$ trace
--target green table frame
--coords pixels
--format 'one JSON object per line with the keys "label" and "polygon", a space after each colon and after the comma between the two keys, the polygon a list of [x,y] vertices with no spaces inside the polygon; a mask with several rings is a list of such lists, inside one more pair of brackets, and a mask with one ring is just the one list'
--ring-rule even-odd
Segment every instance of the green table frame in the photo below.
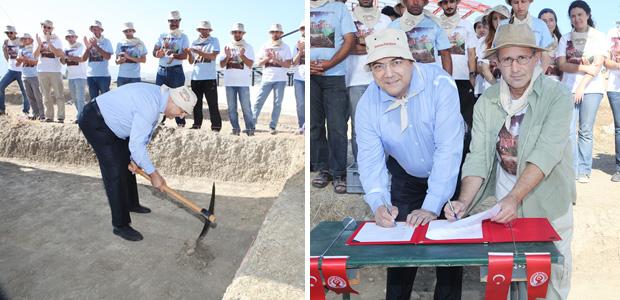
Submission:
{"label": "green table frame", "polygon": [[[448,266],[477,266],[484,267],[488,265],[488,252],[514,252],[513,243],[456,244],[434,245],[384,245],[350,246],[344,244],[356,228],[350,226],[334,244],[324,256],[348,256],[347,269],[360,269],[366,267],[425,267]],[[342,222],[332,221],[325,221],[320,223],[310,232],[310,256],[320,256],[343,228]],[[552,263],[563,264],[564,258],[552,242],[535,242],[533,243],[516,243],[517,253],[514,258],[514,264],[519,265],[525,265],[525,257],[524,252],[550,252]],[[343,299],[350,299],[350,295],[343,293]],[[519,286],[518,290],[523,291],[524,286]],[[522,291],[518,297],[521,298]]]}

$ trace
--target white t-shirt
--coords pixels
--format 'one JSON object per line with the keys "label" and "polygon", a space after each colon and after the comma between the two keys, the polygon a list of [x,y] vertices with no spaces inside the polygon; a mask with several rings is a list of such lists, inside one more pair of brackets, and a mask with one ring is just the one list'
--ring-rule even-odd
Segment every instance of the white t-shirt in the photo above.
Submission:
{"label": "white t-shirt", "polygon": [[22,67],[16,65],[17,61],[16,60],[20,46],[19,39],[16,38],[15,40],[8,40],[10,39],[5,40],[6,42],[8,55],[9,57],[8,62],[9,64],[8,69],[14,71],[20,72],[22,71]]}
{"label": "white t-shirt", "polygon": [[[371,72],[365,70],[364,67],[366,64],[367,54],[361,55],[354,55],[350,54],[346,61],[346,87],[354,86],[367,85],[371,83],[373,79]],[[355,43],[359,45],[365,45],[364,38],[369,35],[388,27],[391,22],[391,19],[385,15],[381,14],[379,21],[371,28],[369,28],[361,22],[356,19],[355,15],[350,13],[356,27],[356,32],[354,33],[355,39]]]}
{"label": "white t-shirt", "polygon": [[[559,42],[556,53],[556,57],[566,57],[567,62],[573,62],[577,64],[583,64],[585,60],[592,63],[595,56],[608,56],[608,43],[605,34],[591,27],[588,39],[581,39],[573,43],[571,32],[564,34]],[[572,73],[564,72],[562,82],[574,93],[585,73]],[[603,77],[599,72],[586,87],[584,93],[605,93],[604,81]],[[586,43],[583,47],[583,51],[579,50],[577,44]]]}
{"label": "white t-shirt", "polygon": [[[246,66],[239,57],[239,48],[232,45],[232,43],[230,43],[225,46],[231,48],[232,57],[223,69],[224,79],[224,85],[228,87],[234,87],[251,86],[251,77],[252,67]],[[246,43],[244,56],[253,61],[255,60],[254,52],[252,46]],[[220,53],[218,62],[223,61],[226,57],[224,49],[223,47]]]}
{"label": "white t-shirt", "polygon": [[510,129],[503,126],[499,133],[496,148],[497,165],[496,178],[496,186],[495,195],[498,200],[503,199],[513,188],[516,183],[517,179],[518,153],[517,152],[519,140],[520,127],[528,108],[526,107],[512,117]]}
{"label": "white t-shirt", "polygon": [[[461,19],[458,25],[454,28],[452,32],[446,32],[451,45],[450,51],[452,62],[452,78],[455,80],[469,80],[468,51],[469,48],[476,48],[478,43],[476,35],[473,29],[473,25],[467,20]],[[441,62],[441,58],[438,54],[437,60]]]}
{"label": "white t-shirt", "polygon": [[[474,93],[475,95],[479,95],[483,93],[488,87],[487,83],[488,84],[482,75],[478,74],[477,75],[475,80]],[[484,58],[485,42],[486,36],[479,39],[478,38],[478,43],[476,47],[476,62],[477,64],[482,61],[483,56]]]}
{"label": "white t-shirt", "polygon": [[[300,58],[299,63],[295,68],[294,76],[294,80],[295,80],[305,81],[305,57],[303,56],[301,57]],[[296,45],[293,51],[293,57],[295,57],[299,51],[299,50]]]}
{"label": "white t-shirt", "polygon": [[[262,78],[262,82],[272,82],[287,81],[288,79],[287,73],[288,69],[272,63],[268,61],[263,67]],[[279,47],[273,47],[270,41],[261,48],[259,55],[260,59],[266,56],[268,52],[272,52],[278,59],[283,60],[288,60],[292,59],[292,57],[289,46],[283,42]]]}
{"label": "white t-shirt", "polygon": [[[59,58],[55,56],[55,54],[50,51],[47,45],[48,41],[44,41],[41,50],[39,61],[37,67],[37,72],[56,72],[61,73],[62,65]],[[63,49],[62,41],[58,38],[50,40],[53,46],[58,49]],[[35,45],[35,50],[37,46],[39,45]]]}
{"label": "white t-shirt", "polygon": [[[609,44],[610,54],[611,54],[610,59],[615,61],[616,63],[620,63],[620,29],[614,28],[609,31],[607,36],[607,40]],[[613,70],[609,70],[609,74],[607,90],[614,92],[620,92],[620,70],[615,69]]]}
{"label": "white t-shirt", "polygon": [[[86,79],[87,77],[86,71],[87,63],[83,62],[78,63],[66,61],[67,69],[67,79]],[[76,47],[68,47],[64,49],[65,56],[81,57],[84,53],[85,49],[84,45],[80,43],[76,43]]]}

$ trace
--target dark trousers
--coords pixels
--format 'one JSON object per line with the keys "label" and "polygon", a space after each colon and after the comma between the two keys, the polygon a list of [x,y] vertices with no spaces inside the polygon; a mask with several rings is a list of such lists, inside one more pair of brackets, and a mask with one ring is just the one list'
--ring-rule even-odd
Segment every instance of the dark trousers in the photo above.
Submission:
{"label": "dark trousers", "polygon": [[116,227],[128,225],[131,221],[129,209],[134,208],[139,206],[139,201],[135,174],[134,176],[127,168],[130,161],[130,154],[128,146],[129,141],[118,138],[105,123],[95,100],[86,105],[78,121],[79,126],[88,142],[93,148],[99,163],[103,181],[111,210],[112,220],[112,225]]}
{"label": "dark trousers", "polygon": [[[409,175],[399,164],[394,158],[389,157],[386,164],[388,169],[392,176],[391,183],[391,198],[392,204],[398,207],[399,212],[396,221],[405,221],[408,214],[413,210],[420,209],[424,200],[428,187],[427,178],[419,178]],[[404,268],[387,268],[386,299],[397,299],[406,300],[410,299],[412,289],[417,271],[417,267],[408,267]],[[463,270],[462,267],[436,267],[436,274],[437,281],[435,286],[434,299],[461,299]],[[442,213],[439,218],[445,218]]]}
{"label": "dark trousers", "polygon": [[89,89],[89,93],[90,99],[93,99],[100,95],[109,91],[110,90],[111,76],[88,76],[87,79],[87,84]]}
{"label": "dark trousers", "polygon": [[211,123],[211,129],[218,132],[222,126],[222,121],[218,105],[217,82],[214,78],[213,80],[191,80],[191,88],[197,97],[197,101],[193,111],[194,125],[200,127],[203,121],[203,96],[206,98],[208,106]]}
{"label": "dark trousers", "polygon": [[474,89],[471,84],[469,80],[454,80],[457,86],[459,97],[461,114],[463,118],[468,126],[470,131],[472,127],[473,117],[473,111],[476,100],[474,93]]}
{"label": "dark trousers", "polygon": [[[183,70],[182,65],[175,65],[177,66],[165,67],[159,66],[158,71],[156,77],[156,85],[160,86],[164,84],[171,88],[175,88],[183,86],[185,82],[185,76]],[[185,119],[176,117],[175,119],[177,124],[181,125],[185,125]],[[162,124],[165,120],[165,116],[163,121],[162,119]]]}
{"label": "dark trousers", "polygon": [[310,151],[311,169],[318,171],[327,171],[334,176],[346,176],[346,171],[348,139],[347,134],[348,126],[347,122],[349,117],[349,104],[344,76],[311,76],[310,85],[311,90],[310,95],[311,101],[310,138]]}

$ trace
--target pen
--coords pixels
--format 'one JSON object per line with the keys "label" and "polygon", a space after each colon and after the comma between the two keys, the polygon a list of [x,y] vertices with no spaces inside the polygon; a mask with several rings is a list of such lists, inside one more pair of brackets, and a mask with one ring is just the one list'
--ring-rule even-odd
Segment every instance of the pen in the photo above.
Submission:
{"label": "pen", "polygon": [[[389,215],[394,218],[393,216],[391,212],[391,208],[390,206],[384,198],[382,198],[382,201]],[[392,226],[396,226],[396,223],[395,218],[394,221],[394,225]]]}
{"label": "pen", "polygon": [[448,201],[449,206],[457,221],[458,219],[459,221],[459,218],[454,209],[453,204],[452,206],[451,201]]}

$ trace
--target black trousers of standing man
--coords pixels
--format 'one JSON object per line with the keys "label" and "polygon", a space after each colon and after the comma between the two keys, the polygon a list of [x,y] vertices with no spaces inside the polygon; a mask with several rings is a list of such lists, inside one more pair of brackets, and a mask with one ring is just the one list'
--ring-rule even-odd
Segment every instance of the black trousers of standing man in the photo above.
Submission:
{"label": "black trousers of standing man", "polygon": [[222,123],[220,112],[218,107],[217,80],[191,80],[191,88],[197,97],[197,101],[193,111],[194,122],[193,126],[198,127],[202,127],[203,117],[203,111],[202,113],[203,105],[203,94],[206,99],[208,107],[211,124],[211,130],[216,131],[221,131]]}
{"label": "black trousers of standing man", "polygon": [[[427,178],[419,178],[409,175],[391,155],[387,161],[387,168],[392,175],[391,184],[391,197],[392,205],[397,206],[398,212],[397,221],[405,221],[408,214],[412,211],[421,208],[428,188]],[[400,267],[398,268],[387,268],[386,300],[410,300],[413,285],[417,271],[417,267]],[[434,300],[452,300],[461,299],[463,267],[437,267],[436,272],[437,280],[434,295]],[[440,218],[445,218],[442,211]]]}
{"label": "black trousers of standing man", "polygon": [[78,122],[80,128],[87,140],[94,150],[99,163],[103,181],[111,211],[112,219],[112,225],[115,227],[121,227],[131,223],[129,210],[140,206],[139,201],[135,174],[132,174],[128,169],[128,165],[130,161],[130,152],[128,146],[129,139],[124,140],[117,137],[105,123],[95,100],[85,106]]}

